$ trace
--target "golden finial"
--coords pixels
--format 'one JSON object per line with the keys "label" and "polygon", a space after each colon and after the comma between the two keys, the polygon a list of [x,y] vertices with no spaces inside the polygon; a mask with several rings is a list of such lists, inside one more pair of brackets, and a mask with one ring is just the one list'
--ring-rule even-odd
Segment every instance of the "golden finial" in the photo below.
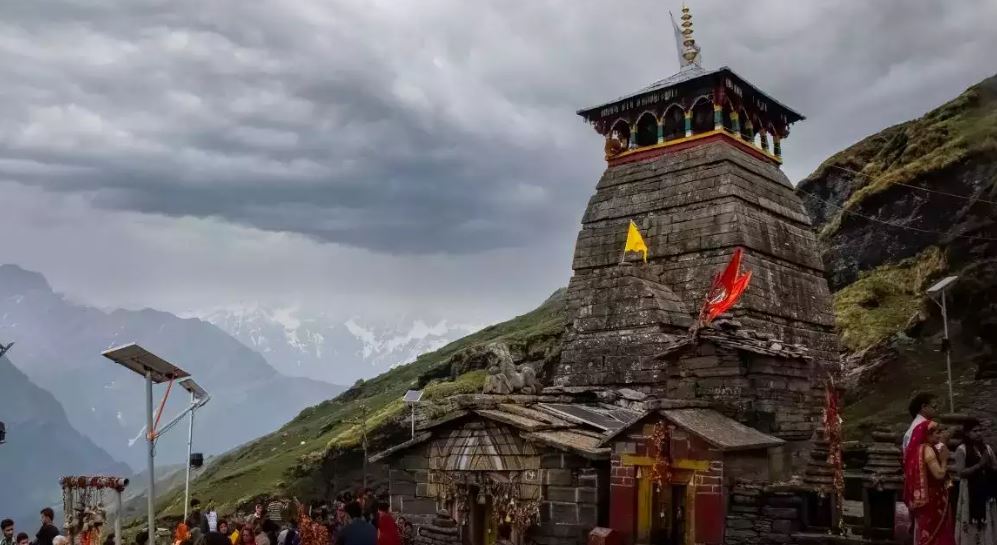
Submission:
{"label": "golden finial", "polygon": [[683,36],[682,46],[683,44],[682,56],[685,60],[687,64],[691,64],[697,61],[699,54],[699,49],[696,45],[693,36],[693,29],[692,16],[688,7],[683,3],[681,19],[682,21],[681,26],[682,28],[681,33]]}

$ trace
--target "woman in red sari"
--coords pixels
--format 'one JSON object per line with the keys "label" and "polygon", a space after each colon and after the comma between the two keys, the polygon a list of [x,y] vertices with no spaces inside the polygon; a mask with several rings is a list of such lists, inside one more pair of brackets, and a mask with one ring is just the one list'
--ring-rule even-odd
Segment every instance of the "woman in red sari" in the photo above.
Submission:
{"label": "woman in red sari", "polygon": [[915,545],[954,545],[954,529],[949,502],[946,470],[949,454],[947,449],[941,442],[938,424],[932,421],[925,421],[918,425],[913,432],[904,457],[904,499],[915,520]]}

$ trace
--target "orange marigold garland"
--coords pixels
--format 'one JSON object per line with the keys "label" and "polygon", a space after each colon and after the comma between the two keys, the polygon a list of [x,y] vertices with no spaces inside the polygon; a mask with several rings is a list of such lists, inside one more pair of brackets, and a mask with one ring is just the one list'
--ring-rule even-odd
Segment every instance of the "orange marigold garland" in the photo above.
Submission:
{"label": "orange marigold garland", "polygon": [[828,442],[828,455],[827,462],[831,466],[833,475],[833,487],[835,495],[839,527],[843,530],[843,518],[840,513],[843,507],[844,485],[842,451],[842,420],[840,415],[838,394],[834,384],[833,378],[829,377],[826,384],[826,403],[824,413],[824,421],[825,435]]}
{"label": "orange marigold garland", "polygon": [[648,447],[649,453],[653,458],[654,462],[652,466],[652,481],[659,487],[670,483],[672,475],[672,463],[670,449],[670,431],[666,422],[662,421],[655,424]]}
{"label": "orange marigold garland", "polygon": [[307,511],[301,503],[297,501],[297,507],[299,515],[299,532],[301,541],[301,545],[329,545],[330,541],[328,530],[325,525],[314,521],[307,513]]}

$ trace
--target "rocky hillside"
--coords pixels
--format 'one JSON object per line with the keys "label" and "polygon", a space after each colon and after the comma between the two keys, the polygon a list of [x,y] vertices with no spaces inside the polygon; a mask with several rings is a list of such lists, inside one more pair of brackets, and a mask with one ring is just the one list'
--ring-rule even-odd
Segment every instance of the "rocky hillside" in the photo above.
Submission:
{"label": "rocky hillside", "polygon": [[[486,375],[483,350],[488,343],[502,342],[508,345],[517,362],[529,363],[543,373],[547,363],[559,357],[560,337],[565,326],[563,290],[556,293],[534,311],[503,323],[488,327],[370,380],[359,382],[340,396],[305,410],[279,430],[249,443],[220,457],[192,485],[192,494],[203,502],[213,502],[225,513],[250,504],[257,498],[277,493],[304,499],[321,497],[347,486],[357,486],[362,475],[361,416],[366,413],[366,429],[371,453],[408,439],[410,412],[401,400],[407,389],[425,389],[418,417],[423,419],[437,416],[435,402],[453,394],[479,392]],[[182,487],[160,502],[166,516],[175,516],[182,512]],[[378,468],[370,468],[371,483],[376,485],[384,475]]]}
{"label": "rocky hillside", "polygon": [[[38,510],[47,505],[61,510],[61,491],[58,478],[71,474],[130,474],[126,464],[118,462],[93,442],[71,427],[65,411],[56,398],[30,381],[27,376],[16,368],[6,357],[0,357],[0,418],[7,426],[7,442],[0,447],[0,466],[3,470],[0,510],[4,517],[12,517],[20,528],[35,528],[38,522]],[[9,354],[17,355],[16,345]]]}
{"label": "rocky hillside", "polygon": [[848,352],[851,385],[849,414],[854,433],[879,421],[903,422],[906,399],[913,389],[933,389],[945,394],[944,354],[939,351],[940,314],[937,307],[926,298],[925,289],[945,275],[960,275],[948,294],[957,392],[956,409],[962,412],[983,407],[978,401],[993,396],[997,388],[988,377],[994,374],[993,347],[997,337],[997,225],[997,75],[971,87],[955,99],[917,119],[885,129],[831,157],[797,187],[820,233],[824,261],[835,298],[835,312],[843,343]]}

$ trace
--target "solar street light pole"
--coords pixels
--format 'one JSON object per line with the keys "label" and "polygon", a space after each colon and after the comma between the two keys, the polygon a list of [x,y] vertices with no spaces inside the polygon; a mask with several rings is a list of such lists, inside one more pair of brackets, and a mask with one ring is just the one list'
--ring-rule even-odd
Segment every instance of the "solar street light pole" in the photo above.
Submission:
{"label": "solar street light pole", "polygon": [[950,406],[950,412],[955,413],[953,387],[952,369],[951,360],[951,349],[949,337],[949,333],[947,313],[947,300],[944,288],[941,292],[943,325],[944,337],[944,348],[946,355],[948,386],[948,391]]}
{"label": "solar street light pole", "polygon": [[148,511],[148,545],[155,545],[155,517],[154,510],[155,496],[154,451],[155,444],[153,406],[153,391],[152,368],[146,368],[145,371],[147,406],[147,428],[148,469],[147,507]]}
{"label": "solar street light pole", "polygon": [[[146,384],[146,436],[148,459],[147,518],[148,528],[148,545],[156,545],[155,502],[155,477],[154,464],[156,433],[155,426],[159,417],[154,418],[153,403],[153,384],[189,377],[189,373],[153,354],[134,343],[102,351],[104,357],[144,377]],[[164,432],[184,416],[182,412],[177,418],[163,428]],[[166,396],[162,401],[165,407]]]}
{"label": "solar street light pole", "polygon": [[[948,392],[950,412],[955,413],[952,372],[951,359],[951,346],[950,342],[947,312],[947,304],[946,289],[958,279],[958,276],[948,276],[939,281],[927,289],[927,292],[933,302],[935,302],[940,308],[942,313],[943,327],[943,349],[946,355],[946,360],[948,384]],[[939,294],[941,300],[940,304],[934,297],[935,294]]]}
{"label": "solar street light pole", "polygon": [[[191,410],[189,416],[189,424],[187,448],[186,473],[185,483],[184,506],[184,522],[186,523],[188,515],[190,487],[191,463],[194,415],[195,410]],[[195,394],[192,390],[190,393],[191,404],[192,408],[196,404]]]}

